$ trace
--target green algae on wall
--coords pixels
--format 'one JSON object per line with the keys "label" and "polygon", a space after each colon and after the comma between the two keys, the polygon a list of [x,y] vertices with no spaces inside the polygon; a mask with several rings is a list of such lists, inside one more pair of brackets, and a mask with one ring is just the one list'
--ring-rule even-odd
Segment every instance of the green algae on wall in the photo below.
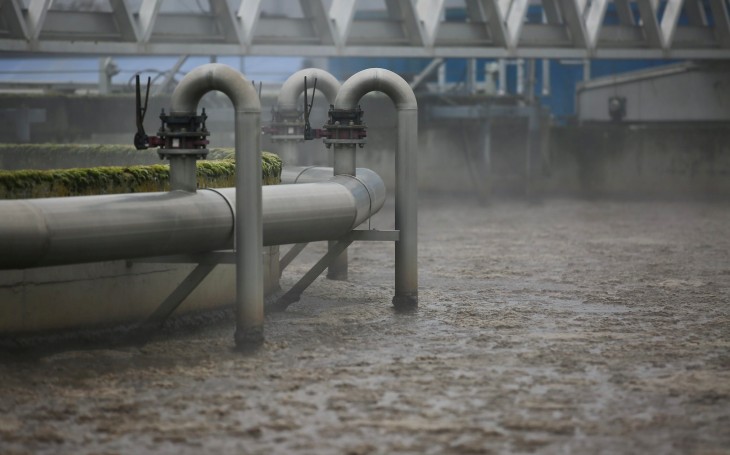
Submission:
{"label": "green algae on wall", "polygon": [[[161,162],[156,149],[136,150],[133,145],[121,144],[0,144],[0,170],[81,168],[105,166],[124,166],[153,165]],[[269,178],[278,174],[281,166],[279,158],[275,155],[262,151],[262,165],[264,169],[264,178]],[[231,148],[211,148],[207,160],[222,160],[235,158],[235,150]]]}
{"label": "green algae on wall", "polygon": [[[165,191],[169,189],[169,166],[161,164],[154,165],[121,167],[117,166],[47,170],[34,170],[0,171],[0,199],[13,199],[124,193]],[[197,161],[197,175],[198,187],[203,188],[207,187],[216,188],[235,186],[235,161],[230,158],[216,160]],[[267,152],[262,152],[262,181],[264,185],[276,184],[280,182],[282,162],[277,156]]]}

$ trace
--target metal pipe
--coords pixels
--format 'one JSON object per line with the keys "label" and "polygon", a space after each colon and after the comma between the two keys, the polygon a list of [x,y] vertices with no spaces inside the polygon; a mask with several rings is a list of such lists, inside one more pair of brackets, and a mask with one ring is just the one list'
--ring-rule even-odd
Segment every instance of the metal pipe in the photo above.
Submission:
{"label": "metal pipe", "polygon": [[[234,225],[240,224],[251,215],[243,211],[235,220],[230,206],[237,206],[237,188],[226,188],[192,193],[183,191],[0,201],[0,269],[15,269],[177,254],[197,253],[233,247]],[[385,184],[375,172],[360,168],[357,178],[346,176],[331,177],[326,181],[293,185],[276,185],[263,188],[263,245],[274,245],[335,239],[342,237],[382,208],[386,195]]]}
{"label": "metal pipe", "polygon": [[505,95],[507,93],[506,70],[506,59],[499,59],[498,64],[499,64],[498,77],[498,90],[497,94],[501,96]]}
{"label": "metal pipe", "polygon": [[[315,68],[308,68],[299,71],[290,76],[283,84],[277,99],[277,107],[279,114],[285,117],[290,117],[295,121],[299,116],[297,109],[299,105],[299,97],[305,90],[304,79],[307,78],[307,87],[311,89],[317,80],[316,88],[323,93],[329,105],[333,105],[341,84],[330,72]],[[346,281],[348,273],[348,255],[346,250],[329,266],[327,278]],[[304,164],[295,144],[291,141],[281,141],[280,156],[285,163],[298,164]],[[338,163],[337,153],[335,154],[334,161],[335,170],[343,163]],[[354,175],[354,172],[335,172],[335,174],[347,174]],[[304,93],[305,101],[310,94]],[[352,169],[354,170],[354,160]]]}
{"label": "metal pipe", "polygon": [[551,96],[550,63],[550,59],[542,59],[542,96]]}
{"label": "metal pipe", "polygon": [[524,91],[524,59],[516,59],[516,69],[517,73],[516,78],[516,91],[517,95],[523,95]]}
{"label": "metal pipe", "polygon": [[354,109],[364,95],[372,91],[383,92],[391,98],[397,110],[398,126],[398,143],[396,154],[395,228],[400,231],[400,239],[395,246],[395,294],[392,302],[397,309],[411,309],[416,307],[418,302],[417,235],[417,162],[418,132],[418,115],[416,98],[408,83],[403,78],[388,70],[375,68],[361,71],[349,78],[342,86],[336,98],[334,108],[339,109]]}
{"label": "metal pipe", "polygon": [[311,89],[314,83],[314,79],[317,78],[317,90],[321,91],[327,100],[328,104],[333,104],[341,85],[339,81],[331,74],[325,70],[314,68],[307,68],[296,72],[287,79],[282,86],[277,101],[277,107],[280,112],[292,111],[296,111],[299,106],[299,96],[304,92],[304,77],[306,76],[308,80],[308,87]]}
{"label": "metal pipe", "polygon": [[466,62],[467,64],[465,85],[466,87],[466,92],[469,94],[474,94],[476,91],[476,71],[476,58],[469,58]]}
{"label": "metal pipe", "polygon": [[227,95],[234,105],[235,151],[237,165],[236,182],[236,213],[247,215],[239,217],[235,225],[236,269],[236,326],[235,341],[238,346],[261,343],[263,339],[263,265],[261,259],[263,252],[261,185],[260,130],[260,103],[257,91],[241,73],[225,65],[214,63],[200,66],[187,74],[173,91],[171,102],[171,115],[192,115],[196,113],[199,101],[208,92],[218,90]]}
{"label": "metal pipe", "polygon": [[220,203],[221,197],[209,192],[190,193],[182,191],[173,191],[166,193],[147,193],[0,201],[0,269],[10,269],[111,260],[148,256],[210,251],[231,244],[233,223],[230,209]]}
{"label": "metal pipe", "polygon": [[171,156],[169,159],[170,166],[169,173],[171,191],[178,190],[193,192],[197,191],[197,175],[196,158],[193,156]]}
{"label": "metal pipe", "polygon": [[[281,184],[290,184],[313,183],[326,181],[331,179],[333,175],[333,168],[329,167],[311,166],[287,166],[282,169],[281,176]],[[356,168],[356,177],[365,179],[369,181],[377,176],[375,172],[366,168]]]}

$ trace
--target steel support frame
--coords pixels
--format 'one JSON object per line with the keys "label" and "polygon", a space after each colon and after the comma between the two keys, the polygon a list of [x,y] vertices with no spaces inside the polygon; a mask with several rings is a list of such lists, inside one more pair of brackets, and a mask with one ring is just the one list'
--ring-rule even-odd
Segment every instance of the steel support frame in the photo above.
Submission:
{"label": "steel support frame", "polygon": [[[272,311],[285,311],[291,304],[300,300],[302,294],[316,279],[319,276],[355,241],[389,241],[396,242],[400,239],[399,231],[395,230],[353,230],[347,235],[337,240],[328,242],[328,250],[326,254],[315,263],[305,275],[292,286],[292,288],[277,299],[274,303],[267,305],[266,308]],[[293,250],[299,246],[297,245],[291,249]]]}
{"label": "steel support frame", "polygon": [[[202,282],[213,270],[219,264],[236,264],[235,251],[227,250],[188,255],[176,255],[145,258],[131,261],[137,263],[191,263],[197,265],[178,285],[159,306],[140,326],[147,330],[159,329],[169,317],[182,303]],[[283,311],[290,305],[300,299],[301,295],[328,266],[351,244],[356,241],[388,241],[395,242],[399,240],[399,230],[354,230],[340,239],[333,241],[329,250],[291,289],[266,308],[273,311]],[[300,252],[309,244],[307,243],[294,244],[279,263],[282,272]]]}
{"label": "steel support frame", "polygon": [[[445,0],[389,0],[385,2],[389,17],[388,21],[377,21],[382,27],[398,23],[401,31],[395,35],[366,39],[353,29],[359,4],[354,0],[338,0],[327,7],[325,0],[298,0],[305,17],[288,19],[308,22],[312,33],[307,40],[295,39],[289,34],[264,29],[270,18],[262,14],[264,0],[243,0],[231,3],[226,0],[210,0],[210,11],[203,14],[187,14],[185,20],[204,30],[214,23],[218,32],[213,35],[196,33],[182,34],[165,26],[174,15],[161,9],[162,0],[144,0],[137,4],[130,0],[110,0],[111,11],[65,11],[53,9],[51,0],[20,0],[5,0],[0,12],[7,30],[0,42],[0,52],[24,54],[56,54],[110,56],[121,55],[249,55],[333,57],[342,56],[366,56],[432,58],[559,58],[730,59],[730,17],[727,0],[710,0],[707,12],[697,0],[667,0],[661,19],[655,0],[637,0],[640,19],[634,15],[627,0],[540,0],[547,24],[524,24],[529,0],[467,0],[466,7],[469,20],[462,23],[448,22],[448,31],[458,30],[462,39],[455,45],[439,45],[446,4]],[[613,1],[620,16],[620,25],[604,25],[604,14],[609,1]],[[549,33],[536,43],[532,38],[535,27],[563,28],[564,33]],[[620,40],[602,39],[602,29],[620,29]],[[678,16],[683,9],[687,11],[690,26],[677,26]],[[76,27],[79,16],[98,27],[82,27],[83,33]],[[564,37],[569,30],[573,46],[565,46]],[[110,23],[110,15],[116,27],[99,29],[98,25]],[[473,32],[475,25],[485,29],[477,37]],[[698,30],[707,33],[684,33]]]}

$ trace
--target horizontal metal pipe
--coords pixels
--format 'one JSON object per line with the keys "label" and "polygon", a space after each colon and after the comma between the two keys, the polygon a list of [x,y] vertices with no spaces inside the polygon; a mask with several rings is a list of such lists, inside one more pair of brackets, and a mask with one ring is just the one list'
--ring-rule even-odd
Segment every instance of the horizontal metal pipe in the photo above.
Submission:
{"label": "horizontal metal pipe", "polygon": [[[0,201],[0,269],[13,269],[175,254],[195,253],[233,247],[234,221],[232,210],[236,203],[236,188],[193,192],[177,191],[169,192]],[[381,208],[385,198],[385,185],[377,173],[364,171],[359,177],[338,176],[324,182],[293,185],[267,186],[263,188],[263,244],[272,245],[333,239],[343,236]]]}
{"label": "horizontal metal pipe", "polygon": [[[308,183],[312,183],[326,181],[332,178],[335,170],[331,167],[311,166],[286,166],[282,169],[281,178],[281,184]],[[366,168],[356,168],[356,175],[358,178],[362,177],[368,179],[378,176],[374,171]]]}

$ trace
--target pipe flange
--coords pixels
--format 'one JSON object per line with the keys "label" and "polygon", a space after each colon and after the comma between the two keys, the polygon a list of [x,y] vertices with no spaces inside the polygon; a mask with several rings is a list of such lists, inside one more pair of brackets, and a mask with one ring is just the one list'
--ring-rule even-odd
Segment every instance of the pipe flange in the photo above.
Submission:
{"label": "pipe flange", "polygon": [[205,159],[210,151],[206,148],[187,149],[183,149],[173,148],[167,149],[160,148],[158,151],[158,156],[162,159],[167,159],[179,157],[191,157],[195,159]]}
{"label": "pipe flange", "polygon": [[363,112],[359,105],[356,109],[336,109],[332,106],[328,113],[328,123],[323,126],[324,132],[323,137],[323,141],[328,149],[332,144],[349,145],[358,145],[361,147],[365,146],[367,133],[366,126],[362,120]]}

